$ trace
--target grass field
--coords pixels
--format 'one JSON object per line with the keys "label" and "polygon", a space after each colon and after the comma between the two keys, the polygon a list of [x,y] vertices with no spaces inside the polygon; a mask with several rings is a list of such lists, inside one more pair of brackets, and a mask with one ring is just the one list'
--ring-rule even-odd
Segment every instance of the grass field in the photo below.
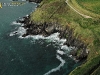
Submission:
{"label": "grass field", "polygon": [[[31,14],[31,20],[37,23],[50,22],[57,22],[63,26],[64,26],[68,25],[72,30],[73,28],[74,36],[77,38],[81,40],[86,44],[88,44],[88,49],[90,50],[89,55],[87,59],[87,62],[84,64],[83,64],[75,69],[75,70],[70,73],[70,75],[88,75],[92,74],[90,75],[96,75],[100,74],[99,70],[100,68],[93,69],[96,65],[98,65],[99,62],[100,64],[100,16],[99,18],[97,13],[96,15],[93,11],[92,14],[92,16],[96,18],[85,18],[80,15],[77,13],[66,4],[68,3],[65,3],[65,0],[43,0],[42,2],[36,11]],[[88,8],[89,8],[88,2],[89,3],[93,2],[94,3],[93,1],[97,1],[97,3],[100,3],[100,1],[98,0],[69,0],[73,2],[69,3],[76,8],[80,9],[80,13],[81,12],[84,14],[90,15],[91,17],[91,13],[92,9],[93,10],[96,12],[98,8],[98,5],[91,9],[91,11],[89,11],[87,11],[89,10],[84,8],[86,8],[84,4],[85,3],[87,2]],[[92,73],[89,72],[92,70],[94,71]],[[96,8],[97,7],[97,9],[93,9]],[[98,74],[95,73],[98,72]],[[89,74],[87,73],[91,73],[90,74]],[[98,12],[100,12],[99,10]],[[75,5],[77,6],[74,6]]]}
{"label": "grass field", "polygon": [[84,8],[90,11],[100,15],[100,0],[76,0],[78,3],[80,5]]}
{"label": "grass field", "polygon": [[[94,0],[83,0],[85,1],[81,0],[83,1],[79,0],[68,0],[68,2],[74,9],[83,14],[89,16],[93,18],[100,18],[100,14],[96,14],[100,12],[99,9],[100,11],[100,6],[99,8],[100,4],[100,1]],[[93,3],[94,1],[95,3],[96,4]],[[91,6],[95,5],[94,6],[94,7]],[[87,2],[87,3],[86,4],[86,2]],[[88,6],[85,6],[86,5]],[[92,12],[92,10],[93,10],[93,11]],[[93,12],[94,11],[96,12]]]}

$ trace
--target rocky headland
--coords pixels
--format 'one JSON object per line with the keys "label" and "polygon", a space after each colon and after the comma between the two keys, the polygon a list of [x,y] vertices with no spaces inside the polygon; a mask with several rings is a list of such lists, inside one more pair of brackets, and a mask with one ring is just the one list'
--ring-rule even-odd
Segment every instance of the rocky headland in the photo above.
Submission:
{"label": "rocky headland", "polygon": [[61,25],[57,23],[46,23],[48,22],[40,23],[35,23],[35,22],[30,20],[30,16],[25,16],[27,17],[23,17],[23,20],[17,20],[17,23],[21,23],[25,25],[23,26],[26,30],[26,34],[25,34],[21,37],[24,37],[30,35],[39,35],[48,36],[54,33],[59,32],[60,33],[59,38],[63,38],[67,40],[64,44],[68,46],[71,46],[76,48],[70,52],[70,54],[75,60],[79,60],[80,61],[86,59],[88,55],[87,49],[87,45],[85,45],[82,41],[78,39],[73,36],[73,29],[70,29],[67,25],[66,27]]}

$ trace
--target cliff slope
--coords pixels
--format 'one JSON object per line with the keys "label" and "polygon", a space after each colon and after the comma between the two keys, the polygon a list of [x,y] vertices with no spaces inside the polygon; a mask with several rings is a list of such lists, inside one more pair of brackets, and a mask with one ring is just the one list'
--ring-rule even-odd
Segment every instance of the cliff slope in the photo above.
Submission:
{"label": "cliff slope", "polygon": [[83,42],[87,45],[87,49],[89,52],[89,54],[86,62],[80,66],[75,69],[75,70],[70,73],[70,75],[97,75],[99,74],[100,58],[100,17],[90,18],[84,18],[84,17],[80,15],[71,8],[69,7],[65,1],[66,0],[43,0],[40,4],[36,10],[36,11],[31,14],[31,21],[35,21],[34,22],[39,24],[42,23],[46,22],[57,23],[61,25],[62,26],[68,26],[69,28],[73,30],[73,36],[75,36],[75,37]]}

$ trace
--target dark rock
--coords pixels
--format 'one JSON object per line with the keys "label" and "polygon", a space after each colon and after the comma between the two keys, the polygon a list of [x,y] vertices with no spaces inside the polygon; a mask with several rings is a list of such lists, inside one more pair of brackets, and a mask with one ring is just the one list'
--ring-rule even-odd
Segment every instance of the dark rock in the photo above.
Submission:
{"label": "dark rock", "polygon": [[39,3],[43,0],[25,0],[31,2]]}
{"label": "dark rock", "polygon": [[[46,23],[48,22],[40,23],[38,24],[31,21],[30,20],[30,16],[25,16],[27,17],[23,17],[23,20],[17,20],[17,22],[22,23],[25,25],[22,27],[26,28],[26,34],[25,34],[21,37],[24,37],[28,35],[39,35],[40,34],[44,36],[48,36],[54,33],[59,32],[60,33],[59,37],[62,38],[66,39],[67,40],[64,44],[68,46],[73,46],[76,48],[70,52],[70,56],[71,54],[74,58],[75,57],[76,60],[80,60],[80,61],[86,58],[87,58],[88,53],[87,55],[86,50],[87,47],[83,42],[78,39],[76,39],[73,35],[73,30],[68,27],[69,26],[64,27],[60,27],[62,26],[56,23]],[[80,49],[80,54],[78,54],[78,53]]]}
{"label": "dark rock", "polygon": [[75,58],[77,59],[75,60],[81,60],[79,61],[86,59],[88,55],[86,53],[85,54],[81,54]]}
{"label": "dark rock", "polygon": [[[75,47],[75,49],[70,52],[70,55],[76,59],[74,60],[81,60],[79,61],[86,59],[88,55],[87,51],[86,53],[87,46],[88,45],[86,45],[81,41],[80,40],[75,38],[73,35],[73,30],[68,27],[69,26],[63,27],[57,23],[46,23],[48,22],[41,23],[37,24],[39,23],[35,23],[32,21],[30,21],[30,15],[23,17],[22,21],[21,19],[20,19],[15,22],[24,24],[24,26],[23,26],[26,30],[26,34],[25,34],[21,37],[26,37],[28,35],[36,35],[40,34],[44,36],[48,36],[54,33],[59,32],[60,33],[59,37],[62,39],[63,38],[67,40],[64,44],[64,45],[71,46]],[[25,0],[31,2],[39,3],[43,0]],[[81,51],[80,52],[80,53],[77,52]],[[12,0],[15,1],[17,0]]]}
{"label": "dark rock", "polygon": [[75,56],[77,56],[77,50],[72,50],[70,53],[70,55]]}

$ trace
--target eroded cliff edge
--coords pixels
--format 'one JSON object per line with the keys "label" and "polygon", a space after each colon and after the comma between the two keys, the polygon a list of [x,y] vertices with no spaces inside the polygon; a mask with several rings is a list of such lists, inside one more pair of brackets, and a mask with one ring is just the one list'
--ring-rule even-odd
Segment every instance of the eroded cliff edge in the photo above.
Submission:
{"label": "eroded cliff edge", "polygon": [[87,47],[87,45],[82,42],[82,41],[78,39],[73,36],[73,29],[71,29],[67,26],[63,26],[57,23],[48,22],[40,23],[35,23],[35,22],[30,20],[30,16],[26,16],[28,17],[23,17],[23,20],[17,20],[18,23],[21,23],[25,25],[23,26],[26,30],[26,34],[25,34],[21,37],[25,37],[29,35],[42,35],[46,37],[47,36],[49,36],[54,33],[58,33],[56,32],[60,33],[59,38],[62,38],[67,40],[64,45],[75,47],[74,50],[71,51],[70,54],[74,59],[75,60],[81,61],[87,58],[88,54]]}

